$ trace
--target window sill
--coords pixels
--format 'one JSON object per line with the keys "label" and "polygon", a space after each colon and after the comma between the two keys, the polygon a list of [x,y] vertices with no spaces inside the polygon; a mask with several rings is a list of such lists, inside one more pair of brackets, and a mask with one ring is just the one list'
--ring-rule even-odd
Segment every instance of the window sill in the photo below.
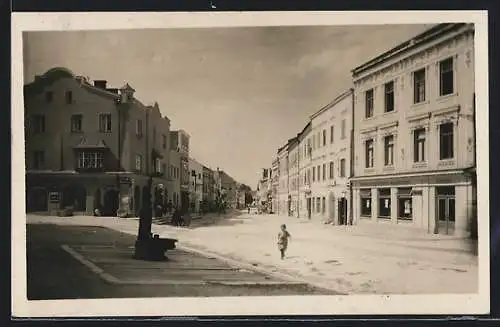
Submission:
{"label": "window sill", "polygon": [[390,111],[384,111],[382,114],[382,116],[388,116],[393,115],[397,113],[397,110],[394,110]]}
{"label": "window sill", "polygon": [[111,130],[107,131],[101,130],[99,132],[101,133],[110,134],[113,132]]}
{"label": "window sill", "polygon": [[415,162],[417,163],[413,163],[412,168],[426,168],[428,166],[427,162]]}
{"label": "window sill", "polygon": [[444,167],[451,166],[455,165],[455,159],[453,158],[451,159],[441,159],[438,164],[438,167]]}
{"label": "window sill", "polygon": [[69,132],[72,134],[83,134],[84,132],[82,130],[78,131],[71,130],[73,131]]}
{"label": "window sill", "polygon": [[383,171],[393,171],[395,170],[395,166],[393,165],[386,165],[385,167],[384,165]]}
{"label": "window sill", "polygon": [[454,93],[443,95],[439,95],[437,99],[438,102],[443,102],[451,98],[458,96],[458,92],[454,92]]}
{"label": "window sill", "polygon": [[374,120],[375,116],[373,115],[369,117],[365,116],[364,119],[364,121],[367,121]]}
{"label": "window sill", "polygon": [[377,219],[379,220],[386,221],[391,220],[391,217],[389,216],[378,216]]}
{"label": "window sill", "polygon": [[375,168],[371,167],[367,168],[364,169],[364,173],[370,174],[368,173],[373,173],[375,172]]}
{"label": "window sill", "polygon": [[361,215],[360,218],[363,219],[370,219],[373,217],[365,215]]}
{"label": "window sill", "polygon": [[428,100],[426,100],[421,102],[415,103],[414,102],[411,106],[412,109],[419,108],[423,107],[424,106],[429,104],[431,102]]}
{"label": "window sill", "polygon": [[397,218],[398,222],[408,223],[413,221],[413,218],[411,217],[399,217]]}

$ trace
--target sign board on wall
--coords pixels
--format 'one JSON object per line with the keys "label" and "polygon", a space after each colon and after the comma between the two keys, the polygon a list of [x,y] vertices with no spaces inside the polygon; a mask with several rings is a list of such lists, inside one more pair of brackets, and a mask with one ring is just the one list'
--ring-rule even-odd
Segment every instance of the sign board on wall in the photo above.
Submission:
{"label": "sign board on wall", "polygon": [[58,192],[50,192],[49,195],[49,199],[50,203],[59,203],[60,201],[60,193]]}

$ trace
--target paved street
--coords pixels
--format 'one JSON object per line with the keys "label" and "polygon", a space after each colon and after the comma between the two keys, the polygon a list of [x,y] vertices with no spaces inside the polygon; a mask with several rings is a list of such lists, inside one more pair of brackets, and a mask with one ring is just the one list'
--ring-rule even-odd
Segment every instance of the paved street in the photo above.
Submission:
{"label": "paved street", "polygon": [[[270,215],[255,215],[241,214],[234,217],[227,216],[215,221],[212,225],[201,225],[189,229],[155,224],[152,231],[166,237],[179,238],[178,248],[194,250],[210,255],[216,255],[239,262],[244,262],[256,268],[275,273],[281,273],[309,283],[343,293],[356,294],[426,294],[449,293],[476,293],[478,283],[478,257],[473,254],[473,244],[458,238],[427,234],[421,230],[381,224],[358,226],[338,226],[324,225],[315,221]],[[59,224],[88,225],[100,225],[133,235],[137,232],[138,221],[132,219],[81,217],[53,217],[28,215],[28,222],[51,222]],[[280,260],[276,245],[276,237],[281,223],[286,223],[292,236],[286,260]]]}
{"label": "paved street", "polygon": [[118,232],[108,228],[92,226],[70,226],[46,224],[27,224],[27,235],[28,299],[122,298],[127,297],[212,296],[286,295],[303,294],[330,294],[305,285],[281,281],[261,274],[232,267],[213,258],[209,258],[179,250],[168,251],[169,262],[148,262],[131,259],[135,239],[133,235]]}

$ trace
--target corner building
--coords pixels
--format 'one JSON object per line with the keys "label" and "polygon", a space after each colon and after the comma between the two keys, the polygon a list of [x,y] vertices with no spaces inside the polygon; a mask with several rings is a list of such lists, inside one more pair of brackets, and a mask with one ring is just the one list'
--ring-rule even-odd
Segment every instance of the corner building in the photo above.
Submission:
{"label": "corner building", "polygon": [[354,218],[357,223],[380,223],[399,224],[423,229],[431,233],[458,235],[467,235],[476,218],[475,135],[474,56],[474,24],[440,24],[352,70],[355,90],[354,176],[351,180],[354,194]]}

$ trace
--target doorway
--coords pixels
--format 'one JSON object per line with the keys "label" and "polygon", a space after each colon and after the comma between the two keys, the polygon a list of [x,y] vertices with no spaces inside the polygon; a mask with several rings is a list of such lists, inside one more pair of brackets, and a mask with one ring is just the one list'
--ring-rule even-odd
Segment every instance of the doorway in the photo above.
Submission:
{"label": "doorway", "polygon": [[114,189],[110,189],[112,190],[107,190],[104,195],[103,215],[106,216],[116,216],[119,206],[119,192]]}
{"label": "doorway", "polygon": [[449,235],[453,235],[455,230],[455,187],[451,186],[452,187],[437,187],[437,203],[438,233],[443,234]]}
{"label": "doorway", "polygon": [[307,216],[310,221],[311,218],[312,210],[311,199],[309,196],[306,200],[307,210]]}
{"label": "doorway", "polygon": [[338,224],[341,225],[346,225],[347,223],[347,199],[345,198],[340,198],[338,201]]}

